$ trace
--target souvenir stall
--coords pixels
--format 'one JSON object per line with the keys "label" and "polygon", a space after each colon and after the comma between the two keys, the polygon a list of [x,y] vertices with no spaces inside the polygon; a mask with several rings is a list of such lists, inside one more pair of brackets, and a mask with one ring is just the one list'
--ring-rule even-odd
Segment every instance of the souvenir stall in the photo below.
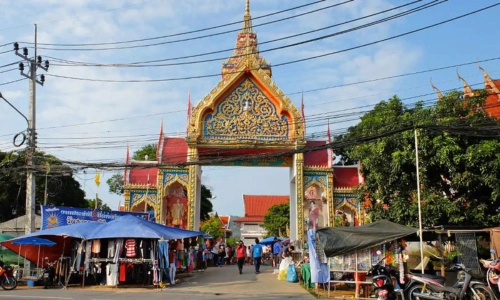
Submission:
{"label": "souvenir stall", "polygon": [[385,264],[401,268],[401,276],[405,273],[403,269],[405,258],[405,241],[401,238],[417,233],[417,229],[393,223],[385,220],[356,227],[335,227],[318,229],[314,237],[309,238],[311,261],[311,273],[313,273],[312,260],[313,254],[318,257],[320,274],[325,275],[311,282],[316,283],[327,283],[328,293],[332,284],[341,283],[352,284],[356,290],[355,297],[358,298],[363,290],[363,297],[368,297],[368,288],[372,285],[371,281],[366,281],[366,273],[372,266],[385,258]]}
{"label": "souvenir stall", "polygon": [[[35,269],[27,270],[16,270],[18,275],[18,279],[36,280],[40,278],[40,271],[49,263],[55,266],[55,274],[58,285],[68,286],[71,271],[70,269],[73,263],[74,256],[71,255],[71,251],[77,245],[93,230],[101,225],[100,223],[86,223],[84,224],[76,224],[68,226],[64,226],[43,230],[2,242],[0,244],[9,249],[30,262],[35,266]],[[26,241],[43,238],[46,242],[41,246],[31,242],[26,243]]]}
{"label": "souvenir stall", "polygon": [[77,251],[76,268],[83,271],[83,285],[103,285],[114,286],[135,284],[146,285],[162,285],[164,281],[175,285],[175,274],[180,271],[193,271],[195,262],[195,247],[199,248],[203,243],[203,233],[164,226],[160,224],[153,223],[133,216],[124,216],[104,224],[97,230],[91,233]]}
{"label": "souvenir stall", "polygon": [[[199,250],[204,245],[203,232],[198,232],[169,227],[151,222],[131,215],[127,215],[106,223],[86,223],[57,227],[41,231],[1,243],[6,247],[16,252],[17,248],[13,243],[18,239],[29,237],[42,237],[55,242],[54,252],[44,254],[51,261],[60,259],[60,277],[64,277],[65,285],[76,280],[83,285],[104,285],[113,286],[129,284],[152,285],[161,285],[165,282],[175,283],[175,274],[179,271],[191,272],[196,268],[204,268],[203,254],[199,262]],[[33,253],[24,257],[36,262]],[[22,257],[24,251],[19,251]]]}

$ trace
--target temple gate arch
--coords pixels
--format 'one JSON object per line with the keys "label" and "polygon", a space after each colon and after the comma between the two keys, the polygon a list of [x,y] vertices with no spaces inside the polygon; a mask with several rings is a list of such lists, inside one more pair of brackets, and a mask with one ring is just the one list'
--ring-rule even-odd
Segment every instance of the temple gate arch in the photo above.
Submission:
{"label": "temple gate arch", "polygon": [[[169,225],[174,225],[167,218],[172,212],[167,198],[173,193],[172,185],[181,185],[187,188],[187,229],[199,230],[201,199],[201,166],[190,162],[209,160],[216,161],[221,157],[232,158],[257,154],[284,153],[325,144],[329,141],[310,141],[305,139],[305,120],[303,115],[272,79],[272,66],[259,53],[256,33],[253,32],[249,4],[247,0],[242,29],[237,36],[234,54],[222,64],[222,79],[192,110],[188,109],[187,137],[165,137],[161,125],[157,154],[157,169],[151,168],[151,172],[157,172],[156,185],[158,192],[155,214],[157,221]],[[262,157],[251,160],[220,161],[215,165],[288,167],[290,171],[290,236],[291,240],[304,239],[309,225],[308,221],[316,217],[316,209],[322,213],[318,217],[318,226],[333,226],[334,217],[334,175],[333,152],[329,149],[307,153],[298,153],[273,157]],[[125,181],[126,193],[138,182],[144,182],[147,171],[130,169],[125,171]],[[341,185],[351,187],[357,185],[345,171],[359,170],[358,166],[340,168],[348,178],[347,183],[340,181]],[[125,194],[125,207],[131,202],[131,193]],[[129,162],[127,153],[127,164],[134,165],[140,162]],[[313,190],[315,195],[309,195],[305,192]]]}

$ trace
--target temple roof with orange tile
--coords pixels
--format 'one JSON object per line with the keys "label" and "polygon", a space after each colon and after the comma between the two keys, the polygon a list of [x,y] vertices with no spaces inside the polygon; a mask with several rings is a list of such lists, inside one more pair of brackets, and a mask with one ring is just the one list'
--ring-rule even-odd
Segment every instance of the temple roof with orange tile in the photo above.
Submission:
{"label": "temple roof with orange tile", "polygon": [[259,223],[264,221],[264,216],[268,211],[271,206],[290,202],[290,196],[262,195],[243,195],[243,198],[245,210],[245,216],[241,218],[235,220],[232,222],[239,222],[237,223],[246,222],[259,222]]}

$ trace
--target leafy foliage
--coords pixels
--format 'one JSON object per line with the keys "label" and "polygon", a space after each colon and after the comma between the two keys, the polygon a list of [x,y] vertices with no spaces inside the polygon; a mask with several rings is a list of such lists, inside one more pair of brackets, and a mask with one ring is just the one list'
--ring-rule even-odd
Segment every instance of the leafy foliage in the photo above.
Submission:
{"label": "leafy foliage", "polygon": [[236,239],[233,237],[229,237],[231,238],[227,238],[226,244],[229,246],[234,247],[236,247],[237,243]]}
{"label": "leafy foliage", "polygon": [[200,214],[200,218],[202,221],[206,220],[210,218],[210,213],[214,212],[213,211],[213,205],[211,201],[213,198],[214,200],[212,193],[210,189],[204,185],[202,185],[201,188],[201,203]]}
{"label": "leafy foliage", "polygon": [[215,238],[220,237],[222,237],[224,234],[221,223],[219,218],[214,216],[210,216],[210,218],[202,224],[201,229],[204,232],[210,235]]}
{"label": "leafy foliage", "polygon": [[[10,154],[0,152],[0,222],[25,214],[26,194],[26,154],[23,150],[19,152]],[[85,197],[85,193],[81,188],[79,182],[75,180],[71,169],[63,164],[55,157],[42,152],[37,152],[35,156],[35,164],[38,166],[50,165],[50,170],[47,176],[48,205],[63,206],[83,208],[88,206]],[[37,211],[44,200],[46,172],[40,169],[35,173],[36,193],[36,205]]]}
{"label": "leafy foliage", "polygon": [[113,174],[106,182],[109,187],[109,192],[115,194],[122,196],[124,192],[124,178],[122,174]]}
{"label": "leafy foliage", "polygon": [[290,216],[290,212],[289,203],[284,203],[282,204],[274,205],[270,207],[267,213],[265,214],[263,227],[267,232],[267,236],[277,236],[286,235],[286,229],[289,224]]}
{"label": "leafy foliage", "polygon": [[[111,209],[107,204],[102,201],[102,199],[98,198],[97,207],[97,209],[104,211],[111,211]],[[94,209],[95,207],[95,199],[87,199],[88,207],[89,208]]]}
{"label": "leafy foliage", "polygon": [[[424,225],[436,225],[459,224],[486,226],[499,223],[500,217],[496,210],[500,207],[500,140],[446,133],[427,130],[418,130],[422,213]],[[371,220],[388,219],[401,224],[418,225],[418,205],[416,187],[416,164],[414,131],[407,131],[400,134],[385,137],[372,142],[335,150],[346,161],[361,161],[365,182],[357,191],[361,199],[369,198],[371,205],[369,212]],[[498,125],[499,121],[489,118],[480,107],[484,105],[485,91],[479,91],[476,97],[463,98],[463,94],[459,92],[452,92],[443,97],[435,106],[426,107],[420,102],[413,108],[406,107],[396,96],[375,106],[374,110],[364,115],[359,123],[349,129],[347,134],[338,138],[338,140],[352,139],[409,126],[431,124],[475,127],[485,123]]]}
{"label": "leafy foliage", "polygon": [[146,160],[145,157],[148,156],[148,160],[152,160],[152,161],[156,160],[156,156],[157,144],[149,144],[145,146],[138,150],[133,153],[132,159],[140,161]]}

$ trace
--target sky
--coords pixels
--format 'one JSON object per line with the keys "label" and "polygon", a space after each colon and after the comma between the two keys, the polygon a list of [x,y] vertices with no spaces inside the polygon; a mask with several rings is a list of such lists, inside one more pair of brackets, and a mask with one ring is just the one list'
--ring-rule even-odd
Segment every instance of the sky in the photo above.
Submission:
{"label": "sky", "polygon": [[[72,0],[21,1],[0,0],[0,46],[0,70],[0,92],[24,114],[28,114],[29,89],[28,80],[5,84],[23,78],[15,66],[2,67],[20,60],[11,50],[13,42],[19,42],[20,47],[31,47],[34,40],[34,23],[38,24],[39,55],[52,62],[48,72],[40,70],[38,74],[46,74],[45,86],[37,86],[37,111],[38,149],[66,160],[86,162],[124,162],[127,144],[132,152],[147,144],[157,142],[162,118],[167,135],[185,135],[188,92],[194,105],[206,96],[219,81],[222,61],[231,55],[244,13],[245,0],[122,1]],[[359,120],[359,111],[365,111],[380,101],[397,95],[410,106],[418,100],[436,101],[429,81],[443,91],[463,87],[454,68],[364,83],[360,82],[443,67],[497,58],[500,48],[494,29],[500,13],[500,6],[432,28],[356,49],[345,50],[408,32],[495,4],[492,0],[471,1],[453,0],[384,23],[290,47],[283,47],[356,27],[432,1],[423,1],[363,20],[352,20],[412,2],[391,0],[329,0],[268,17],[254,18],[316,1],[290,0],[250,0],[250,9],[263,57],[274,66],[273,79],[299,108],[303,91],[306,119],[315,120],[307,123],[307,135],[325,133],[328,118],[333,133],[353,125]],[[215,167],[203,167],[203,183],[212,189],[214,209],[220,214],[244,215],[242,194],[289,194],[289,169],[282,168]],[[100,188],[93,182],[97,169],[88,169],[74,174],[90,199],[96,194],[115,210],[124,198],[109,193],[105,180],[117,172],[103,171]],[[27,127],[24,119],[5,103],[0,102],[0,151],[17,150],[12,144],[13,136]],[[185,59],[163,61],[170,66],[156,66],[136,68],[69,65],[61,60],[106,64],[140,62],[216,52],[220,53]],[[458,67],[458,72],[472,87],[482,87],[483,76],[475,63]],[[186,78],[213,74],[204,78],[134,83],[83,81],[50,76],[55,75],[81,78],[115,80],[136,80]],[[41,44],[98,44],[174,35],[180,35],[131,43],[72,47]],[[499,78],[500,58],[480,63],[493,78]],[[287,37],[340,23],[344,25],[294,37]],[[236,22],[225,27],[188,34],[178,34]],[[308,60],[303,59],[338,51],[339,53]],[[127,49],[96,50],[95,49],[137,46]],[[326,8],[316,12],[299,15],[319,8]],[[279,64],[298,60],[304,61],[283,65]]]}

